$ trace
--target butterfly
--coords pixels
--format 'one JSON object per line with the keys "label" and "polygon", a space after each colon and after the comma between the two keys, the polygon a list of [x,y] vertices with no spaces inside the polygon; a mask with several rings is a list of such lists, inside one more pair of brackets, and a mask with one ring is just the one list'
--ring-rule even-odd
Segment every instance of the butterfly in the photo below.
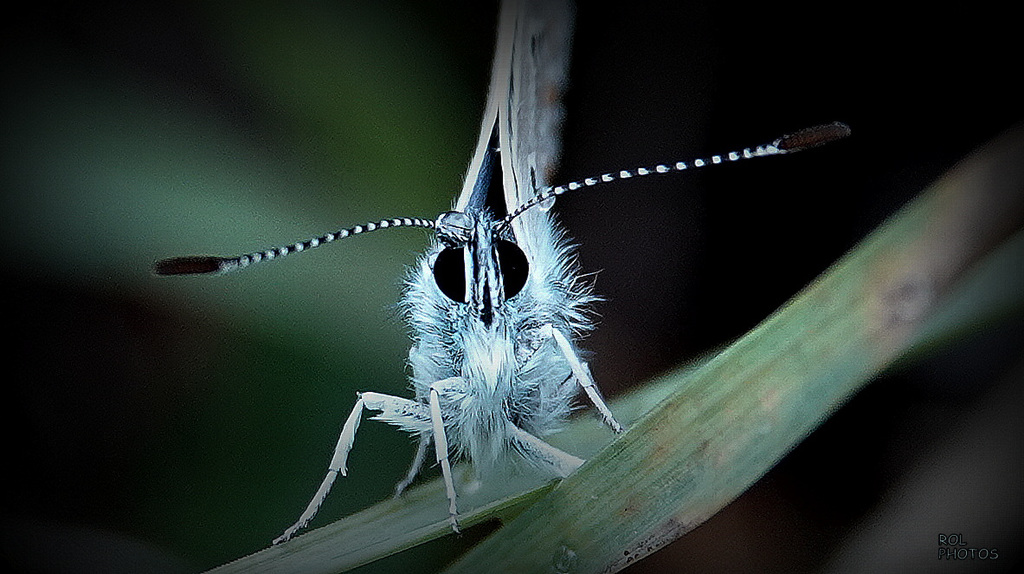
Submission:
{"label": "butterfly", "polygon": [[768,145],[702,160],[613,172],[559,186],[550,185],[560,151],[561,94],[566,88],[574,10],[569,3],[549,0],[507,0],[500,9],[496,54],[480,132],[464,184],[451,209],[434,219],[394,218],[335,231],[310,240],[236,257],[190,256],[158,261],[155,272],[165,275],[230,271],[360,234],[389,228],[414,227],[433,229],[433,241],[408,274],[402,300],[404,316],[411,329],[411,398],[369,391],[358,393],[356,403],[345,421],[325,477],[299,519],[273,542],[285,542],[310,523],[337,479],[347,473],[346,463],[364,413],[416,436],[419,444],[408,474],[395,488],[398,495],[416,478],[431,451],[442,473],[452,531],[459,532],[457,495],[450,464],[457,458],[468,458],[482,477],[512,455],[563,478],[585,462],[545,442],[543,437],[558,429],[571,413],[581,395],[613,434],[624,430],[604,400],[577,343],[593,326],[591,304],[597,299],[591,283],[582,277],[571,246],[549,210],[560,194],[630,177],[683,170],[739,159],[797,151],[843,137],[850,131],[842,124],[829,124],[781,138]]}

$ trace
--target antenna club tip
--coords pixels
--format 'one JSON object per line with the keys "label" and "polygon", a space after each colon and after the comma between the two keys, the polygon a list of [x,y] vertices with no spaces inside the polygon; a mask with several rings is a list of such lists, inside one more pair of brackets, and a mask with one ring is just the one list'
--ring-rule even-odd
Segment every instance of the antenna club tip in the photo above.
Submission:
{"label": "antenna club tip", "polygon": [[153,267],[153,272],[157,275],[183,275],[216,273],[225,270],[225,258],[214,256],[185,256],[165,259],[156,262]]}
{"label": "antenna club tip", "polygon": [[851,129],[844,123],[838,121],[808,128],[783,136],[772,144],[782,152],[789,153],[822,146],[847,137],[851,134]]}

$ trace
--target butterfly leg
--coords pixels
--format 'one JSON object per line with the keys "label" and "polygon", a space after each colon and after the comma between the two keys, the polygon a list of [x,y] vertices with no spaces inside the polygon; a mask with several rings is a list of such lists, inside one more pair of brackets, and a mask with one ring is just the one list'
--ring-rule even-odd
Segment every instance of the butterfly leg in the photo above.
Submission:
{"label": "butterfly leg", "polygon": [[566,336],[549,324],[542,327],[541,336],[550,336],[562,353],[569,365],[577,381],[601,415],[603,420],[614,432],[619,433],[623,432],[623,428],[616,420],[602,398],[586,363],[580,360]]}
{"label": "butterfly leg", "polygon": [[446,434],[441,413],[439,388],[444,388],[445,383],[449,383],[453,379],[447,379],[432,384],[430,388],[429,405],[432,431],[437,461],[440,465],[449,503],[449,522],[453,531],[459,533],[459,527],[457,521],[457,513],[456,496],[449,459],[449,452]]}
{"label": "butterfly leg", "polygon": [[516,449],[527,459],[541,464],[553,470],[559,477],[564,478],[573,472],[583,464],[584,460],[563,451],[547,443],[533,435],[517,427],[512,426],[512,436]]}
{"label": "butterfly leg", "polygon": [[394,496],[398,498],[413,481],[422,467],[425,460],[428,446],[430,441],[430,437],[423,435],[419,437],[418,446],[409,470],[405,478],[395,486]]}
{"label": "butterfly leg", "polygon": [[316,493],[298,520],[272,543],[279,544],[288,540],[299,530],[306,526],[313,518],[326,498],[338,474],[345,476],[347,472],[346,463],[364,409],[374,410],[382,412],[375,419],[391,423],[410,431],[429,432],[430,426],[430,412],[428,406],[412,400],[372,392],[358,393],[357,402],[344,424],[326,475]]}

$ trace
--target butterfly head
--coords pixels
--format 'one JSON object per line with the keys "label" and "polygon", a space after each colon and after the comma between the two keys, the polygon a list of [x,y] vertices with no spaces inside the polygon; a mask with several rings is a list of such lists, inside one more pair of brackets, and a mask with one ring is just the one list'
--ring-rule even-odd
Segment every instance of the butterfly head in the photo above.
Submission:
{"label": "butterfly head", "polygon": [[529,263],[525,254],[507,233],[499,233],[497,223],[484,211],[469,210],[468,212],[451,211],[443,214],[438,218],[435,226],[442,248],[433,258],[431,266],[435,283],[444,296],[458,304],[463,304],[487,326],[492,322],[495,312],[503,306],[505,302],[520,293],[526,285],[529,272]]}

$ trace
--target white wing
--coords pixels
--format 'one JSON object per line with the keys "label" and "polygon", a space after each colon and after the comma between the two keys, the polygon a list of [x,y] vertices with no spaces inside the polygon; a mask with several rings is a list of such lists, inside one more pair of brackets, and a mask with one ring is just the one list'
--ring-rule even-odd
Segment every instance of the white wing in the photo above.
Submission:
{"label": "white wing", "polygon": [[[549,0],[507,0],[502,6],[492,78],[478,143],[461,193],[455,207],[459,211],[464,210],[480,174],[492,135],[497,126],[506,210],[511,210],[533,196],[536,189],[548,185],[556,167],[560,150],[560,129],[564,113],[560,99],[566,86],[570,54],[573,10],[568,2]],[[531,225],[547,225],[547,213],[534,209],[513,220],[513,231],[521,247],[529,256],[534,250],[530,244]]]}

